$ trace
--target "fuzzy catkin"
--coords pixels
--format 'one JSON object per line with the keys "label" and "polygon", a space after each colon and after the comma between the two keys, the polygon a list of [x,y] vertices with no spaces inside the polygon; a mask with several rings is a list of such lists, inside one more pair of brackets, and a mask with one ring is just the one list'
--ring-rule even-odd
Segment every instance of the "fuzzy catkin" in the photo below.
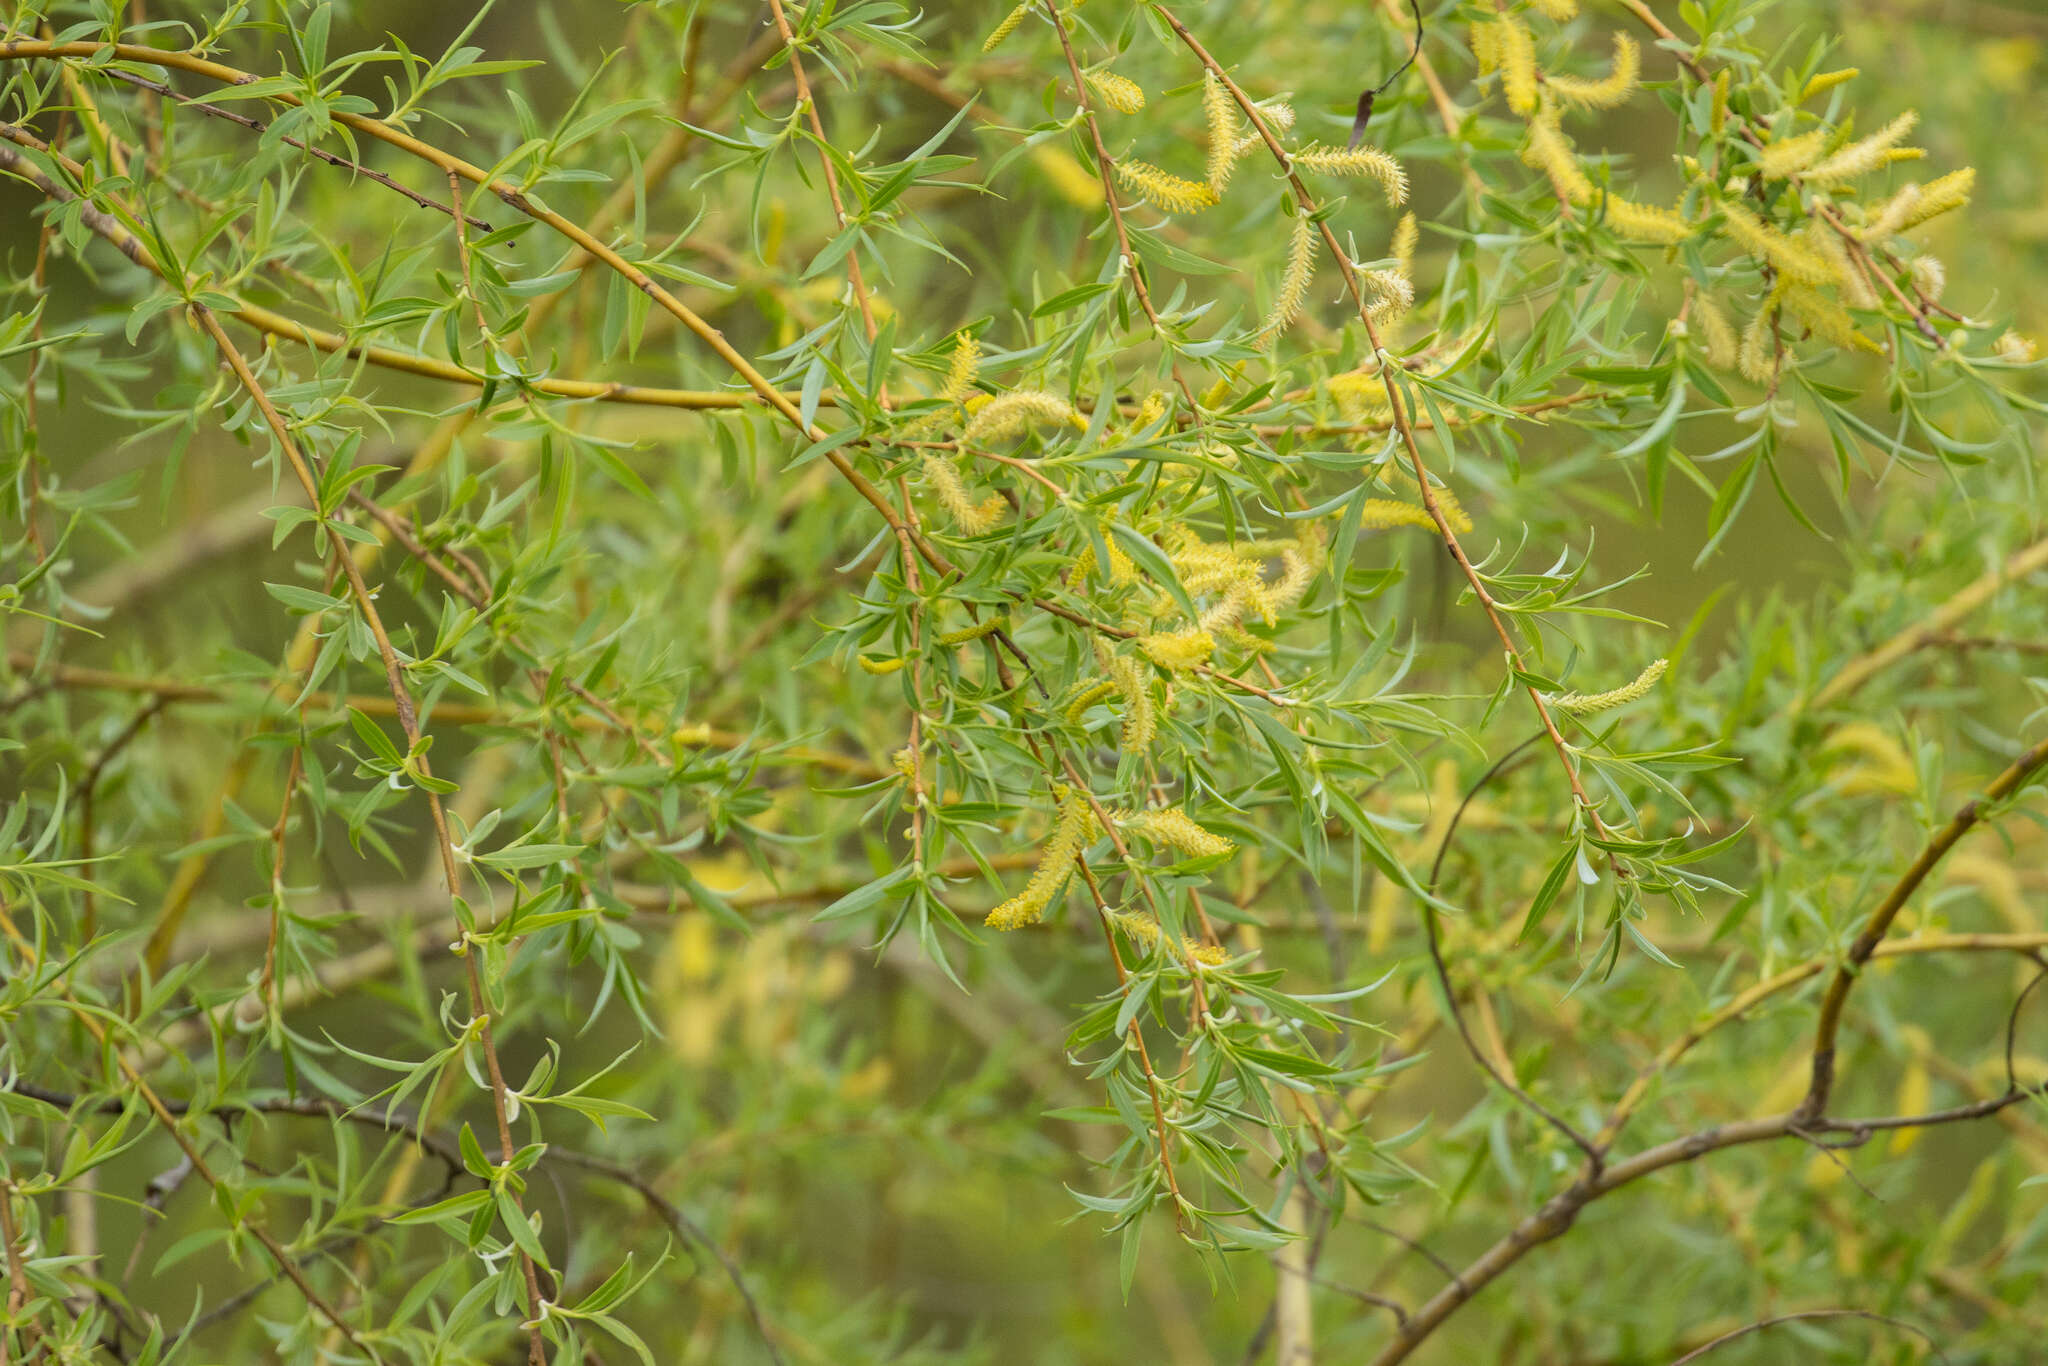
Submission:
{"label": "fuzzy catkin", "polygon": [[1856,331],[1853,319],[1842,306],[1811,288],[1796,284],[1788,284],[1781,293],[1781,300],[1785,308],[1815,335],[1837,346],[1877,353],[1881,350],[1874,342]]}
{"label": "fuzzy catkin", "polygon": [[1236,851],[1236,843],[1202,827],[1178,807],[1119,812],[1111,813],[1118,825],[1156,844],[1171,848],[1191,858],[1225,855]]}
{"label": "fuzzy catkin", "polygon": [[1118,113],[1129,115],[1141,112],[1147,103],[1145,93],[1137,83],[1115,72],[1103,70],[1086,73],[1085,78],[1091,90],[1103,104]]}
{"label": "fuzzy catkin", "polygon": [[1206,181],[1211,197],[1219,200],[1228,184],[1236,158],[1235,146],[1238,139],[1236,110],[1230,96],[1220,80],[1212,72],[1205,74],[1203,104],[1208,135]]}
{"label": "fuzzy catkin", "polygon": [[1744,331],[1738,353],[1738,368],[1745,378],[1759,384],[1771,384],[1777,374],[1777,333],[1775,317],[1778,306],[1778,299],[1774,295],[1766,299]]}
{"label": "fuzzy catkin", "polygon": [[1556,709],[1576,714],[1586,714],[1612,709],[1637,700],[1646,695],[1668,668],[1668,660],[1660,658],[1653,661],[1631,682],[1615,689],[1593,694],[1570,693],[1549,697],[1548,702]]}
{"label": "fuzzy catkin", "polygon": [[1393,234],[1389,254],[1397,261],[1397,268],[1403,276],[1413,279],[1413,259],[1419,240],[1419,225],[1414,212],[1406,212],[1400,219]]}
{"label": "fuzzy catkin", "polygon": [[1524,163],[1544,171],[1552,184],[1554,193],[1561,202],[1583,204],[1593,196],[1593,187],[1553,116],[1531,120],[1521,158]]}
{"label": "fuzzy catkin", "polygon": [[1614,108],[1627,100],[1637,87],[1640,74],[1640,51],[1636,43],[1625,34],[1618,31],[1614,34],[1614,54],[1609,74],[1596,80],[1565,76],[1547,77],[1548,90],[1559,100],[1583,108],[1601,110]]}
{"label": "fuzzy catkin", "polygon": [[923,456],[922,464],[925,481],[944,508],[962,530],[972,535],[982,534],[994,526],[1008,503],[999,495],[993,494],[979,503],[974,502],[968,495],[961,477],[949,458],[928,450]]}
{"label": "fuzzy catkin", "polygon": [[1217,204],[1216,194],[1208,184],[1184,179],[1145,162],[1133,160],[1122,160],[1114,163],[1113,168],[1118,182],[1126,189],[1162,211],[1170,213],[1193,213]]}
{"label": "fuzzy catkin", "polygon": [[[1163,931],[1157,920],[1148,913],[1126,913],[1118,912],[1111,915],[1112,923],[1127,934],[1131,939],[1149,949],[1158,946],[1163,936]],[[1202,967],[1217,967],[1228,961],[1229,953],[1219,945],[1204,945],[1192,946],[1180,945],[1189,960]]]}
{"label": "fuzzy catkin", "polygon": [[962,439],[969,442],[990,442],[1020,435],[1035,424],[1067,424],[1085,429],[1086,424],[1071,404],[1058,396],[1040,390],[1015,390],[994,397],[976,409],[962,433]]}
{"label": "fuzzy catkin", "polygon": [[1875,134],[1850,144],[1801,172],[1802,181],[1811,185],[1830,185],[1865,175],[1887,163],[1887,154],[1918,122],[1918,113],[1909,110],[1894,119]]}
{"label": "fuzzy catkin", "polygon": [[1215,651],[1215,640],[1211,632],[1196,629],[1186,631],[1148,634],[1137,638],[1138,648],[1157,665],[1172,672],[1186,671],[1205,665]]}
{"label": "fuzzy catkin", "polygon": [[1533,37],[1525,25],[1516,17],[1508,14],[1495,21],[1497,54],[1502,77],[1502,87],[1510,110],[1526,117],[1538,111],[1539,98]]}
{"label": "fuzzy catkin", "polygon": [[958,337],[940,397],[956,403],[964,401],[970,392],[978,369],[980,352],[979,344],[972,335],[962,332]]}
{"label": "fuzzy catkin", "polygon": [[1390,206],[1398,207],[1406,201],[1408,186],[1406,172],[1395,158],[1374,147],[1338,148],[1317,143],[1307,146],[1291,154],[1291,161],[1299,168],[1322,174],[1370,177],[1380,183]]}
{"label": "fuzzy catkin", "polygon": [[1257,335],[1263,339],[1284,331],[1299,316],[1313,278],[1317,232],[1305,213],[1296,217],[1290,240],[1287,263],[1272,308]]}
{"label": "fuzzy catkin", "polygon": [[1070,867],[1094,830],[1094,817],[1086,801],[1076,793],[1062,793],[1059,818],[1043,849],[1038,866],[1024,889],[989,912],[984,923],[991,928],[1007,932],[1038,922],[1069,875]]}
{"label": "fuzzy catkin", "polygon": [[1675,211],[1655,206],[1643,205],[1608,194],[1603,196],[1603,213],[1606,223],[1622,236],[1634,241],[1663,245],[1670,245],[1684,240],[1692,234],[1694,226]]}
{"label": "fuzzy catkin", "polygon": [[1112,655],[1107,663],[1110,678],[1124,704],[1124,723],[1120,740],[1120,750],[1127,754],[1141,754],[1149,748],[1156,732],[1157,717],[1150,691],[1149,680],[1142,665],[1130,655]]}
{"label": "fuzzy catkin", "polygon": [[1825,149],[1832,130],[1821,128],[1802,134],[1772,141],[1762,149],[1757,158],[1758,167],[1766,179],[1784,179],[1805,170],[1816,162]]}
{"label": "fuzzy catkin", "polygon": [[1921,186],[1919,197],[1901,225],[1901,230],[1910,229],[1942,214],[1964,207],[1970,202],[1977,174],[1975,168],[1965,167]]}
{"label": "fuzzy catkin", "polygon": [[1743,204],[1730,200],[1721,206],[1729,235],[1752,256],[1767,262],[1784,276],[1803,284],[1823,286],[1835,283],[1838,277],[1832,263],[1759,218]]}
{"label": "fuzzy catkin", "polygon": [[1705,355],[1708,363],[1717,369],[1730,370],[1736,366],[1739,342],[1736,332],[1726,315],[1710,297],[1702,293],[1693,298],[1693,317],[1697,320],[1705,342]]}

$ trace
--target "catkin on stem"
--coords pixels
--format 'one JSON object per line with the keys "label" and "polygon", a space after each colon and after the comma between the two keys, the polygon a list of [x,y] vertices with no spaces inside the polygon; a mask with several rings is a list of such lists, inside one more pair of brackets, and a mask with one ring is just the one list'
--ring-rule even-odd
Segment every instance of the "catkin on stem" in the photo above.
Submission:
{"label": "catkin on stem", "polygon": [[1090,806],[1079,794],[1061,791],[1058,820],[1041,853],[1041,859],[1025,888],[990,911],[984,922],[990,928],[1007,931],[1037,923],[1070,874],[1072,864],[1094,832],[1095,822]]}
{"label": "catkin on stem", "polygon": [[1285,330],[1298,316],[1305,301],[1314,271],[1317,231],[1305,212],[1296,216],[1290,242],[1287,262],[1271,311],[1257,334],[1262,339],[1273,336]]}
{"label": "catkin on stem", "polygon": [[1408,191],[1407,174],[1396,159],[1375,147],[1338,148],[1317,143],[1307,146],[1291,154],[1293,165],[1320,174],[1358,176],[1376,179],[1381,185],[1391,207],[1405,203]]}
{"label": "catkin on stem", "polygon": [[1838,277],[1833,263],[1759,218],[1743,204],[1730,199],[1721,206],[1728,234],[1750,255],[1766,262],[1788,278],[1807,285],[1822,286],[1836,283]]}
{"label": "catkin on stem", "polygon": [[1190,858],[1208,857],[1233,853],[1237,847],[1235,843],[1202,827],[1178,807],[1115,812],[1110,814],[1118,826],[1152,842],[1175,850]]}
{"label": "catkin on stem", "polygon": [[1803,183],[1817,186],[1830,185],[1862,176],[1887,164],[1889,151],[1917,124],[1917,112],[1909,110],[1894,119],[1878,132],[1851,144],[1800,172]]}
{"label": "catkin on stem", "polygon": [[1145,93],[1137,83],[1112,71],[1100,70],[1086,73],[1085,78],[1090,89],[1103,104],[1116,112],[1128,115],[1142,112],[1146,103]]}
{"label": "catkin on stem", "polygon": [[978,503],[971,499],[957,470],[950,459],[936,452],[928,451],[923,454],[922,465],[925,481],[944,508],[962,530],[971,535],[979,535],[993,528],[1008,504],[1000,495],[994,494]]}
{"label": "catkin on stem", "polygon": [[1667,670],[1668,660],[1660,658],[1653,661],[1631,682],[1618,688],[1595,694],[1568,693],[1551,697],[1547,700],[1554,709],[1576,714],[1593,713],[1612,709],[1637,700],[1646,695]]}
{"label": "catkin on stem", "polygon": [[986,443],[1020,435],[1035,424],[1072,425],[1084,430],[1087,424],[1070,403],[1056,395],[1037,390],[1015,390],[994,397],[974,411],[962,434],[962,439],[971,443]]}
{"label": "catkin on stem", "polygon": [[1596,80],[1565,76],[1551,76],[1545,81],[1551,93],[1565,103],[1588,109],[1610,109],[1626,101],[1637,87],[1640,74],[1640,49],[1628,35],[1617,31],[1614,35],[1614,54],[1609,74]]}
{"label": "catkin on stem", "polygon": [[1216,194],[1208,184],[1186,180],[1145,162],[1127,159],[1115,162],[1113,167],[1117,180],[1127,190],[1167,213],[1193,213],[1217,204]]}
{"label": "catkin on stem", "polygon": [[1143,665],[1133,657],[1119,654],[1111,656],[1107,664],[1110,677],[1124,704],[1124,723],[1119,747],[1125,754],[1140,754],[1149,748],[1156,732],[1157,717],[1150,691],[1150,680]]}
{"label": "catkin on stem", "polygon": [[1739,343],[1737,335],[1726,315],[1712,299],[1704,293],[1694,295],[1692,316],[1697,320],[1705,342],[1705,355],[1709,364],[1717,369],[1730,370],[1736,366]]}
{"label": "catkin on stem", "polygon": [[1502,87],[1510,109],[1525,117],[1535,113],[1539,104],[1537,73],[1533,38],[1527,27],[1515,16],[1505,15],[1495,21],[1498,60],[1502,76]]}
{"label": "catkin on stem", "polygon": [[1803,134],[1772,141],[1757,154],[1757,166],[1766,179],[1784,179],[1805,170],[1817,161],[1825,149],[1832,130],[1825,128],[1818,128]]}
{"label": "catkin on stem", "polygon": [[1237,114],[1233,101],[1216,75],[1211,71],[1205,75],[1203,103],[1208,135],[1206,183],[1213,198],[1219,200],[1227,186],[1236,158]]}

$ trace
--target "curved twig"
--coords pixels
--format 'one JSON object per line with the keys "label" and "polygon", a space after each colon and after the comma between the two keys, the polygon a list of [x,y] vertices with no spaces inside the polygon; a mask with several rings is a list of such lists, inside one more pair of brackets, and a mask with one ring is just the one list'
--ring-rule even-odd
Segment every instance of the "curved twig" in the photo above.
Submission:
{"label": "curved twig", "polygon": [[1925,1340],[1940,1360],[1945,1362],[1949,1359],[1938,1341],[1930,1333],[1907,1321],[1869,1311],[1854,1309],[1821,1309],[1794,1312],[1763,1319],[1728,1332],[1705,1343],[1672,1362],[1670,1366],[1684,1366],[1701,1358],[1721,1346],[1751,1334],[1796,1321],[1836,1318],[1854,1318],[1876,1322],[1907,1331]]}

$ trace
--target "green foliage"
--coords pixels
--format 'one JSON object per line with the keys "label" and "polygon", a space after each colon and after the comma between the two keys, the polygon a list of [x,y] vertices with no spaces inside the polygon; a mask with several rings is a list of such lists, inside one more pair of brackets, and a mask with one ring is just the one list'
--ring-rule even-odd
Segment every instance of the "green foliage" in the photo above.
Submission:
{"label": "green foliage", "polygon": [[[368,4],[20,3],[0,55],[13,282],[0,337],[5,737],[0,737],[0,1216],[7,1360],[1224,1360],[1233,1357],[1660,1362],[1712,1343],[1717,1358],[2002,1361],[2042,1341],[2042,954],[2042,513],[2038,165],[2014,116],[2048,28],[1983,0],[1960,27],[1800,0],[1684,0],[1670,23],[1639,0],[1300,4],[575,4],[424,15]],[[1358,90],[1411,55],[1420,52],[1359,124]],[[1927,63],[1904,109],[1889,62]]]}

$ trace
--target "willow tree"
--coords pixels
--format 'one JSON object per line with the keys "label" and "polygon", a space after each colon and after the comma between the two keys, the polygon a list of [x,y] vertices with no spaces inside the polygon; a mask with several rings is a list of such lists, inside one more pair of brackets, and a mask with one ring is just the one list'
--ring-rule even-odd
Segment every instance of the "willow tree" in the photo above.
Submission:
{"label": "willow tree", "polygon": [[5,773],[0,1221],[6,1360],[574,1361],[1279,1359],[1658,1362],[1681,1356],[2001,1360],[2041,1340],[2041,1032],[2040,642],[2048,625],[2030,280],[1989,266],[2041,164],[2024,129],[1970,104],[1970,34],[1923,31],[1928,79],[1858,73],[1805,0],[1313,2],[589,4],[447,17],[364,3],[16,0],[0,50],[12,274],[4,336]]}

